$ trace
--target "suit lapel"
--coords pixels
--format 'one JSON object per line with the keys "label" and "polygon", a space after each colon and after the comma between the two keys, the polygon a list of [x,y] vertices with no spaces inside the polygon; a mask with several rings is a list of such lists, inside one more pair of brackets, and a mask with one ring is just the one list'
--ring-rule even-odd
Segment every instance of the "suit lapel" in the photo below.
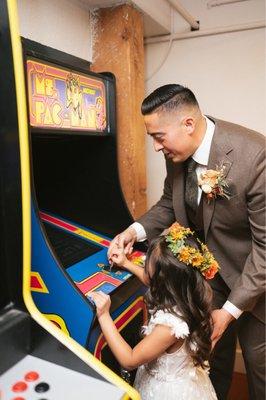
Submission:
{"label": "suit lapel", "polygon": [[[233,163],[232,152],[233,149],[227,134],[223,128],[222,121],[217,120],[210,118],[214,120],[215,124],[215,129],[211,147],[208,165],[207,169],[219,169],[224,166],[224,177],[226,177]],[[208,203],[207,198],[203,192],[203,210],[204,230],[206,240],[207,236],[214,212],[216,202],[219,198],[213,200]]]}

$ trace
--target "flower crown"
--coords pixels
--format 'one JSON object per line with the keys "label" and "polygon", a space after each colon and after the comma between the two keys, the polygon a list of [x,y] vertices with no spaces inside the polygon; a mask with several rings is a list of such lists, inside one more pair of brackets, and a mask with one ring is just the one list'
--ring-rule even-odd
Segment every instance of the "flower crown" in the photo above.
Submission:
{"label": "flower crown", "polygon": [[176,222],[169,228],[167,235],[165,237],[166,242],[169,243],[168,246],[179,261],[184,263],[189,266],[197,268],[206,279],[212,279],[220,268],[212,253],[207,249],[209,248],[198,239],[197,240],[200,245],[200,249],[185,244],[185,239],[190,236],[193,236],[193,232],[189,228],[185,228]]}

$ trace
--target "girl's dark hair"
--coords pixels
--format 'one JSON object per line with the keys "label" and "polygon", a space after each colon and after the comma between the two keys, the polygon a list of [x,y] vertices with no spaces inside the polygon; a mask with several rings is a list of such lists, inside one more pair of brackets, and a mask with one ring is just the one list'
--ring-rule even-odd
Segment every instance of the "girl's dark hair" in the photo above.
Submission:
{"label": "girl's dark hair", "polygon": [[[186,322],[189,328],[190,334],[186,340],[186,347],[188,352],[191,356],[195,365],[206,367],[206,361],[209,360],[211,351],[211,334],[212,330],[211,321],[211,302],[212,292],[210,286],[202,275],[198,270],[179,261],[168,247],[164,235],[152,241],[147,253],[145,268],[145,272],[149,275],[150,281],[150,288],[146,296],[147,307],[155,311],[160,310],[166,310],[178,316]],[[198,242],[193,238],[186,239],[186,244],[198,248]],[[152,269],[152,274],[149,273],[150,269]]]}

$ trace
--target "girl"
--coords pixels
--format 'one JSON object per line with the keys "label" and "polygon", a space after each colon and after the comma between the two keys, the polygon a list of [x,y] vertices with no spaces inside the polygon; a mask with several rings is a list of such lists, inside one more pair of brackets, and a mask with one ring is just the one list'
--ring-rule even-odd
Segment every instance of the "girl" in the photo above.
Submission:
{"label": "girl", "polygon": [[176,223],[169,230],[167,236],[161,236],[153,242],[149,248],[144,269],[131,263],[126,257],[122,249],[117,249],[111,261],[136,274],[145,284],[149,284],[150,288],[146,296],[146,300],[150,315],[149,323],[143,327],[144,338],[132,349],[125,341],[117,330],[109,314],[110,302],[110,297],[102,292],[92,292],[91,296],[96,304],[98,319],[103,333],[110,348],[122,367],[129,370],[139,367],[137,373],[134,386],[140,393],[143,400],[213,400],[217,399],[208,375],[208,361],[211,350],[211,290],[205,279],[211,279],[219,268],[217,263],[205,245],[193,238],[193,233],[189,230]]}

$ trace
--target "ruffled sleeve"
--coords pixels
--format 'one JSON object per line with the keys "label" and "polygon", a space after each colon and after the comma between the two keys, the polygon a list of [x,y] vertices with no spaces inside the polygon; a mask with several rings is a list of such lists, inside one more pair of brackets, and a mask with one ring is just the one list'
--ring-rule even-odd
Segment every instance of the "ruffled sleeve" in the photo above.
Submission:
{"label": "ruffled sleeve", "polygon": [[156,325],[165,325],[170,327],[171,329],[171,333],[177,337],[175,338],[181,338],[183,339],[189,335],[189,328],[186,322],[185,322],[179,317],[174,314],[170,313],[167,311],[161,310],[157,310],[151,317],[149,322],[147,326],[143,326],[142,330],[144,335],[149,335],[153,330]]}

